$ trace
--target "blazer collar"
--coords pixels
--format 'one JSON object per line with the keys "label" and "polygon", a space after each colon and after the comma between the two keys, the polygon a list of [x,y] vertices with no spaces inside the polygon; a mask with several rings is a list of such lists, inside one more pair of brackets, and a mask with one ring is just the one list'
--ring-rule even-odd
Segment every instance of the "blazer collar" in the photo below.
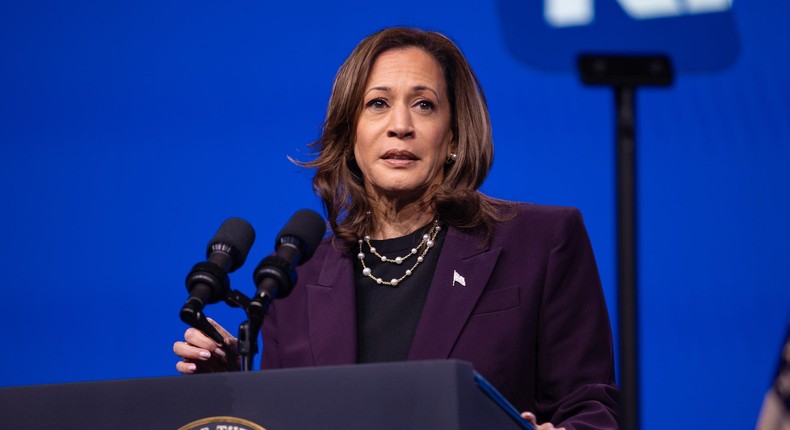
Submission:
{"label": "blazer collar", "polygon": [[[482,247],[485,237],[482,233],[466,233],[450,227],[444,241],[423,312],[414,337],[408,359],[413,360],[447,358],[486,285],[502,249]],[[327,255],[323,263],[317,284],[306,286],[310,340],[316,365],[352,364],[357,361],[356,305],[352,253],[332,249]]]}
{"label": "blazer collar", "polygon": [[492,249],[487,246],[483,247],[485,235],[481,233],[466,233],[450,227],[445,239],[435,271],[424,309],[408,356],[409,360],[448,358],[454,345],[485,287],[501,252],[501,248]]}
{"label": "blazer collar", "polygon": [[317,284],[307,285],[307,312],[310,342],[312,349],[315,366],[357,363],[357,343],[356,304],[352,256],[350,252],[342,252],[334,247],[327,253],[319,275]]}

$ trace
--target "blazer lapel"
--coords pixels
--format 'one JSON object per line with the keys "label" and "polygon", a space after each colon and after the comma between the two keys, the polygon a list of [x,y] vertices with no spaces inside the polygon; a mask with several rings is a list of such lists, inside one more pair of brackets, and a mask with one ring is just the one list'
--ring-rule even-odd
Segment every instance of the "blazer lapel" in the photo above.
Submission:
{"label": "blazer lapel", "polygon": [[357,360],[357,335],[353,263],[349,256],[333,249],[328,252],[324,261],[317,284],[307,284],[307,312],[310,342],[312,346],[313,356],[316,365],[354,364]]}
{"label": "blazer lapel", "polygon": [[480,248],[485,236],[478,234],[469,234],[450,228],[447,233],[436,268],[426,303],[414,337],[409,355],[409,360],[448,358],[456,341],[485,287],[501,252],[501,248]]}

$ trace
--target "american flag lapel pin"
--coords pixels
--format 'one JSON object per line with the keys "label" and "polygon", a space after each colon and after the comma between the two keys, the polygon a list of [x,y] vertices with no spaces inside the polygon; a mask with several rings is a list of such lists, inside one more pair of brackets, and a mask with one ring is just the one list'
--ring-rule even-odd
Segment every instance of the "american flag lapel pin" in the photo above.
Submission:
{"label": "american flag lapel pin", "polygon": [[456,271],[454,269],[453,277],[453,281],[452,285],[455,286],[456,282],[462,286],[466,286],[465,282],[465,278]]}

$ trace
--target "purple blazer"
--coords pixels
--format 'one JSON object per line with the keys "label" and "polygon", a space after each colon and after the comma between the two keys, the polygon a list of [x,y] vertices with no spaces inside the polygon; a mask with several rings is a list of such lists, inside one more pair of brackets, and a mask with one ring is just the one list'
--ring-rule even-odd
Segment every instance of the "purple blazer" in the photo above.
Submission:
{"label": "purple blazer", "polygon": [[[593,252],[579,210],[518,203],[516,218],[496,226],[492,239],[485,247],[483,233],[469,233],[450,228],[446,235],[424,309],[408,356],[409,360],[453,358],[468,361],[520,410],[536,412],[539,422],[548,421],[568,429],[616,429],[618,391],[615,385],[611,330]],[[349,364],[357,361],[356,319],[353,253],[343,252],[330,238],[325,238],[310,261],[298,269],[298,282],[290,296],[273,304],[262,331],[264,346],[262,369]]]}

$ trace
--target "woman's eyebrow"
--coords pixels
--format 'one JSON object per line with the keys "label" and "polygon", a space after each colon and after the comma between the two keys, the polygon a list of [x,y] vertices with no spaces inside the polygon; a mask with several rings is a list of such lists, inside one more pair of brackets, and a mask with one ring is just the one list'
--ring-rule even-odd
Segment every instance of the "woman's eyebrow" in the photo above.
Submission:
{"label": "woman's eyebrow", "polygon": [[[432,92],[438,99],[439,97],[438,93],[432,88],[428,86],[422,85],[418,85],[411,88],[412,92],[428,91]],[[390,92],[392,87],[384,86],[377,86],[371,88],[367,90],[365,94],[367,94],[373,91],[379,91]]]}

